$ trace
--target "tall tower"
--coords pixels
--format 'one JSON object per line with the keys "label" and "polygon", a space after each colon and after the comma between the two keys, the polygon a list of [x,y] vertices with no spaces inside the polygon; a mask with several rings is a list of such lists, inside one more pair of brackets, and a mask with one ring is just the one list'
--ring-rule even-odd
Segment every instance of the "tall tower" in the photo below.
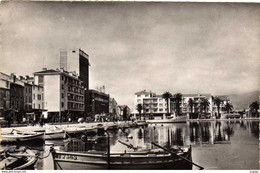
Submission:
{"label": "tall tower", "polygon": [[80,49],[60,49],[60,67],[69,72],[76,72],[76,73],[79,77],[80,80],[83,81],[83,85],[85,89],[85,110],[87,113],[87,109],[89,108],[88,96],[89,90],[89,65],[90,67],[89,59],[89,55],[82,50]]}
{"label": "tall tower", "polygon": [[74,49],[76,50],[70,49],[60,49],[60,67],[69,72],[73,72],[75,71],[78,76],[79,74],[79,79],[83,81],[84,82],[83,84],[87,91],[88,89],[89,91],[89,65],[90,67],[89,59],[89,55],[80,49]]}

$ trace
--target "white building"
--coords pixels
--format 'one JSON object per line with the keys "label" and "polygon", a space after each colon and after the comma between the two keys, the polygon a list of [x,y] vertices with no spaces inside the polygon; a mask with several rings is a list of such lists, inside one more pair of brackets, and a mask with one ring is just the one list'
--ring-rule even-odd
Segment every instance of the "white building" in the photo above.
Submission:
{"label": "white building", "polygon": [[[139,113],[137,109],[137,105],[140,104],[142,105],[143,109],[141,112],[142,115],[149,116],[151,115],[155,117],[153,118],[161,118],[161,117],[166,115],[167,111],[167,104],[166,100],[162,98],[162,95],[157,95],[154,93],[153,92],[144,90],[145,91],[136,92],[135,94],[134,105],[134,109],[132,113],[132,114],[136,115],[135,116],[139,114]],[[170,99],[169,101],[169,111],[170,109]]]}
{"label": "white building", "polygon": [[[50,70],[45,69],[42,71],[34,73],[35,79],[35,84],[43,87],[44,91],[41,97],[44,101],[43,107],[47,110],[49,115],[58,116],[61,114],[66,118],[69,114],[76,114],[78,115],[84,111],[84,88],[81,80],[78,79],[77,75],[64,71],[54,70],[50,69]],[[40,93],[36,93],[35,97],[40,98]]]}

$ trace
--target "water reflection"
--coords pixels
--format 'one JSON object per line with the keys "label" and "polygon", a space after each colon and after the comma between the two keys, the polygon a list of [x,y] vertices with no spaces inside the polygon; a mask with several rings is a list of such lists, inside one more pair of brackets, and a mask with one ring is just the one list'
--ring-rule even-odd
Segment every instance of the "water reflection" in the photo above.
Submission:
{"label": "water reflection", "polygon": [[[216,122],[213,121],[209,122],[190,122],[183,124],[164,124],[150,125],[147,127],[142,127],[120,130],[122,129],[110,131],[110,140],[111,150],[132,150],[124,146],[117,141],[120,140],[124,141],[136,147],[146,149],[151,149],[155,148],[150,142],[154,142],[158,144],[167,148],[176,145],[180,146],[195,145],[202,145],[227,144],[231,142],[232,138],[237,131],[247,131],[249,135],[253,137],[258,139],[259,129],[258,122],[250,121],[224,121]],[[98,137],[94,143],[93,142],[78,140],[73,140],[66,145],[65,146],[66,151],[80,151],[93,150],[106,151],[107,145],[107,139],[104,135],[104,137]]]}

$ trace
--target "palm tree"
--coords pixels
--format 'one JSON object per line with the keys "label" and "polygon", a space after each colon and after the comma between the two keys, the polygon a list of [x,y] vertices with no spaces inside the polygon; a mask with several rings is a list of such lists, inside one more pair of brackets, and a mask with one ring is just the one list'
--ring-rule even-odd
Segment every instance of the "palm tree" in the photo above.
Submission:
{"label": "palm tree", "polygon": [[227,102],[225,105],[225,109],[227,113],[231,113],[229,112],[233,110],[233,105],[231,103]]}
{"label": "palm tree", "polygon": [[136,109],[139,113],[139,116],[141,120],[141,112],[143,109],[143,108],[142,104],[137,104]]}
{"label": "palm tree", "polygon": [[259,103],[256,101],[255,101],[251,103],[249,107],[252,112],[255,112],[255,115],[258,116]]}
{"label": "palm tree", "polygon": [[[207,98],[202,98],[200,102],[200,109],[203,110],[206,115],[206,113],[208,108],[210,104]],[[202,112],[202,111],[201,110],[201,112]]]}
{"label": "palm tree", "polygon": [[169,114],[169,100],[172,96],[172,94],[170,92],[166,91],[162,96],[162,98],[166,100],[167,106],[167,117]]}
{"label": "palm tree", "polygon": [[176,93],[174,96],[174,100],[176,112],[176,115],[177,117],[180,113],[180,109],[182,98],[182,94],[180,93]]}
{"label": "palm tree", "polygon": [[220,106],[222,102],[222,100],[217,97],[212,99],[214,99],[214,104],[217,106],[218,118],[220,118],[220,112],[219,114],[220,108]]}
{"label": "palm tree", "polygon": [[188,104],[190,108],[190,118],[192,118],[193,109],[194,103],[193,99],[191,97],[190,99],[189,97]]}

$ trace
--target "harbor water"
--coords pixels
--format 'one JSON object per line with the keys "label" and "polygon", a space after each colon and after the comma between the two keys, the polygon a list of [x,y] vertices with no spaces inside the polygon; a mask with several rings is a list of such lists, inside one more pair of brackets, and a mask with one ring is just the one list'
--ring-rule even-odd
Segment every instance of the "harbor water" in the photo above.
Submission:
{"label": "harbor water", "polygon": [[[179,146],[192,146],[192,161],[197,164],[203,166],[206,170],[223,169],[227,170],[242,169],[242,170],[247,169],[252,170],[259,169],[259,121],[232,120],[234,121],[211,121],[199,122],[199,121],[171,124],[150,124],[147,126],[143,126],[121,129],[114,129],[109,131],[110,147],[111,152],[116,151],[133,151],[133,149],[129,148],[118,141],[120,141],[132,145],[140,150],[157,148],[150,143],[153,142],[158,144],[167,148]],[[46,141],[49,143],[53,143],[58,148],[65,151],[84,152],[89,150],[106,151],[107,147],[107,137],[105,136],[87,136],[87,138],[71,138],[64,140]],[[42,169],[42,160],[39,160],[36,165],[36,169]],[[42,146],[29,146],[34,149],[44,150],[44,145]],[[198,169],[195,165],[192,169]],[[9,147],[6,145],[2,145],[2,147]]]}

